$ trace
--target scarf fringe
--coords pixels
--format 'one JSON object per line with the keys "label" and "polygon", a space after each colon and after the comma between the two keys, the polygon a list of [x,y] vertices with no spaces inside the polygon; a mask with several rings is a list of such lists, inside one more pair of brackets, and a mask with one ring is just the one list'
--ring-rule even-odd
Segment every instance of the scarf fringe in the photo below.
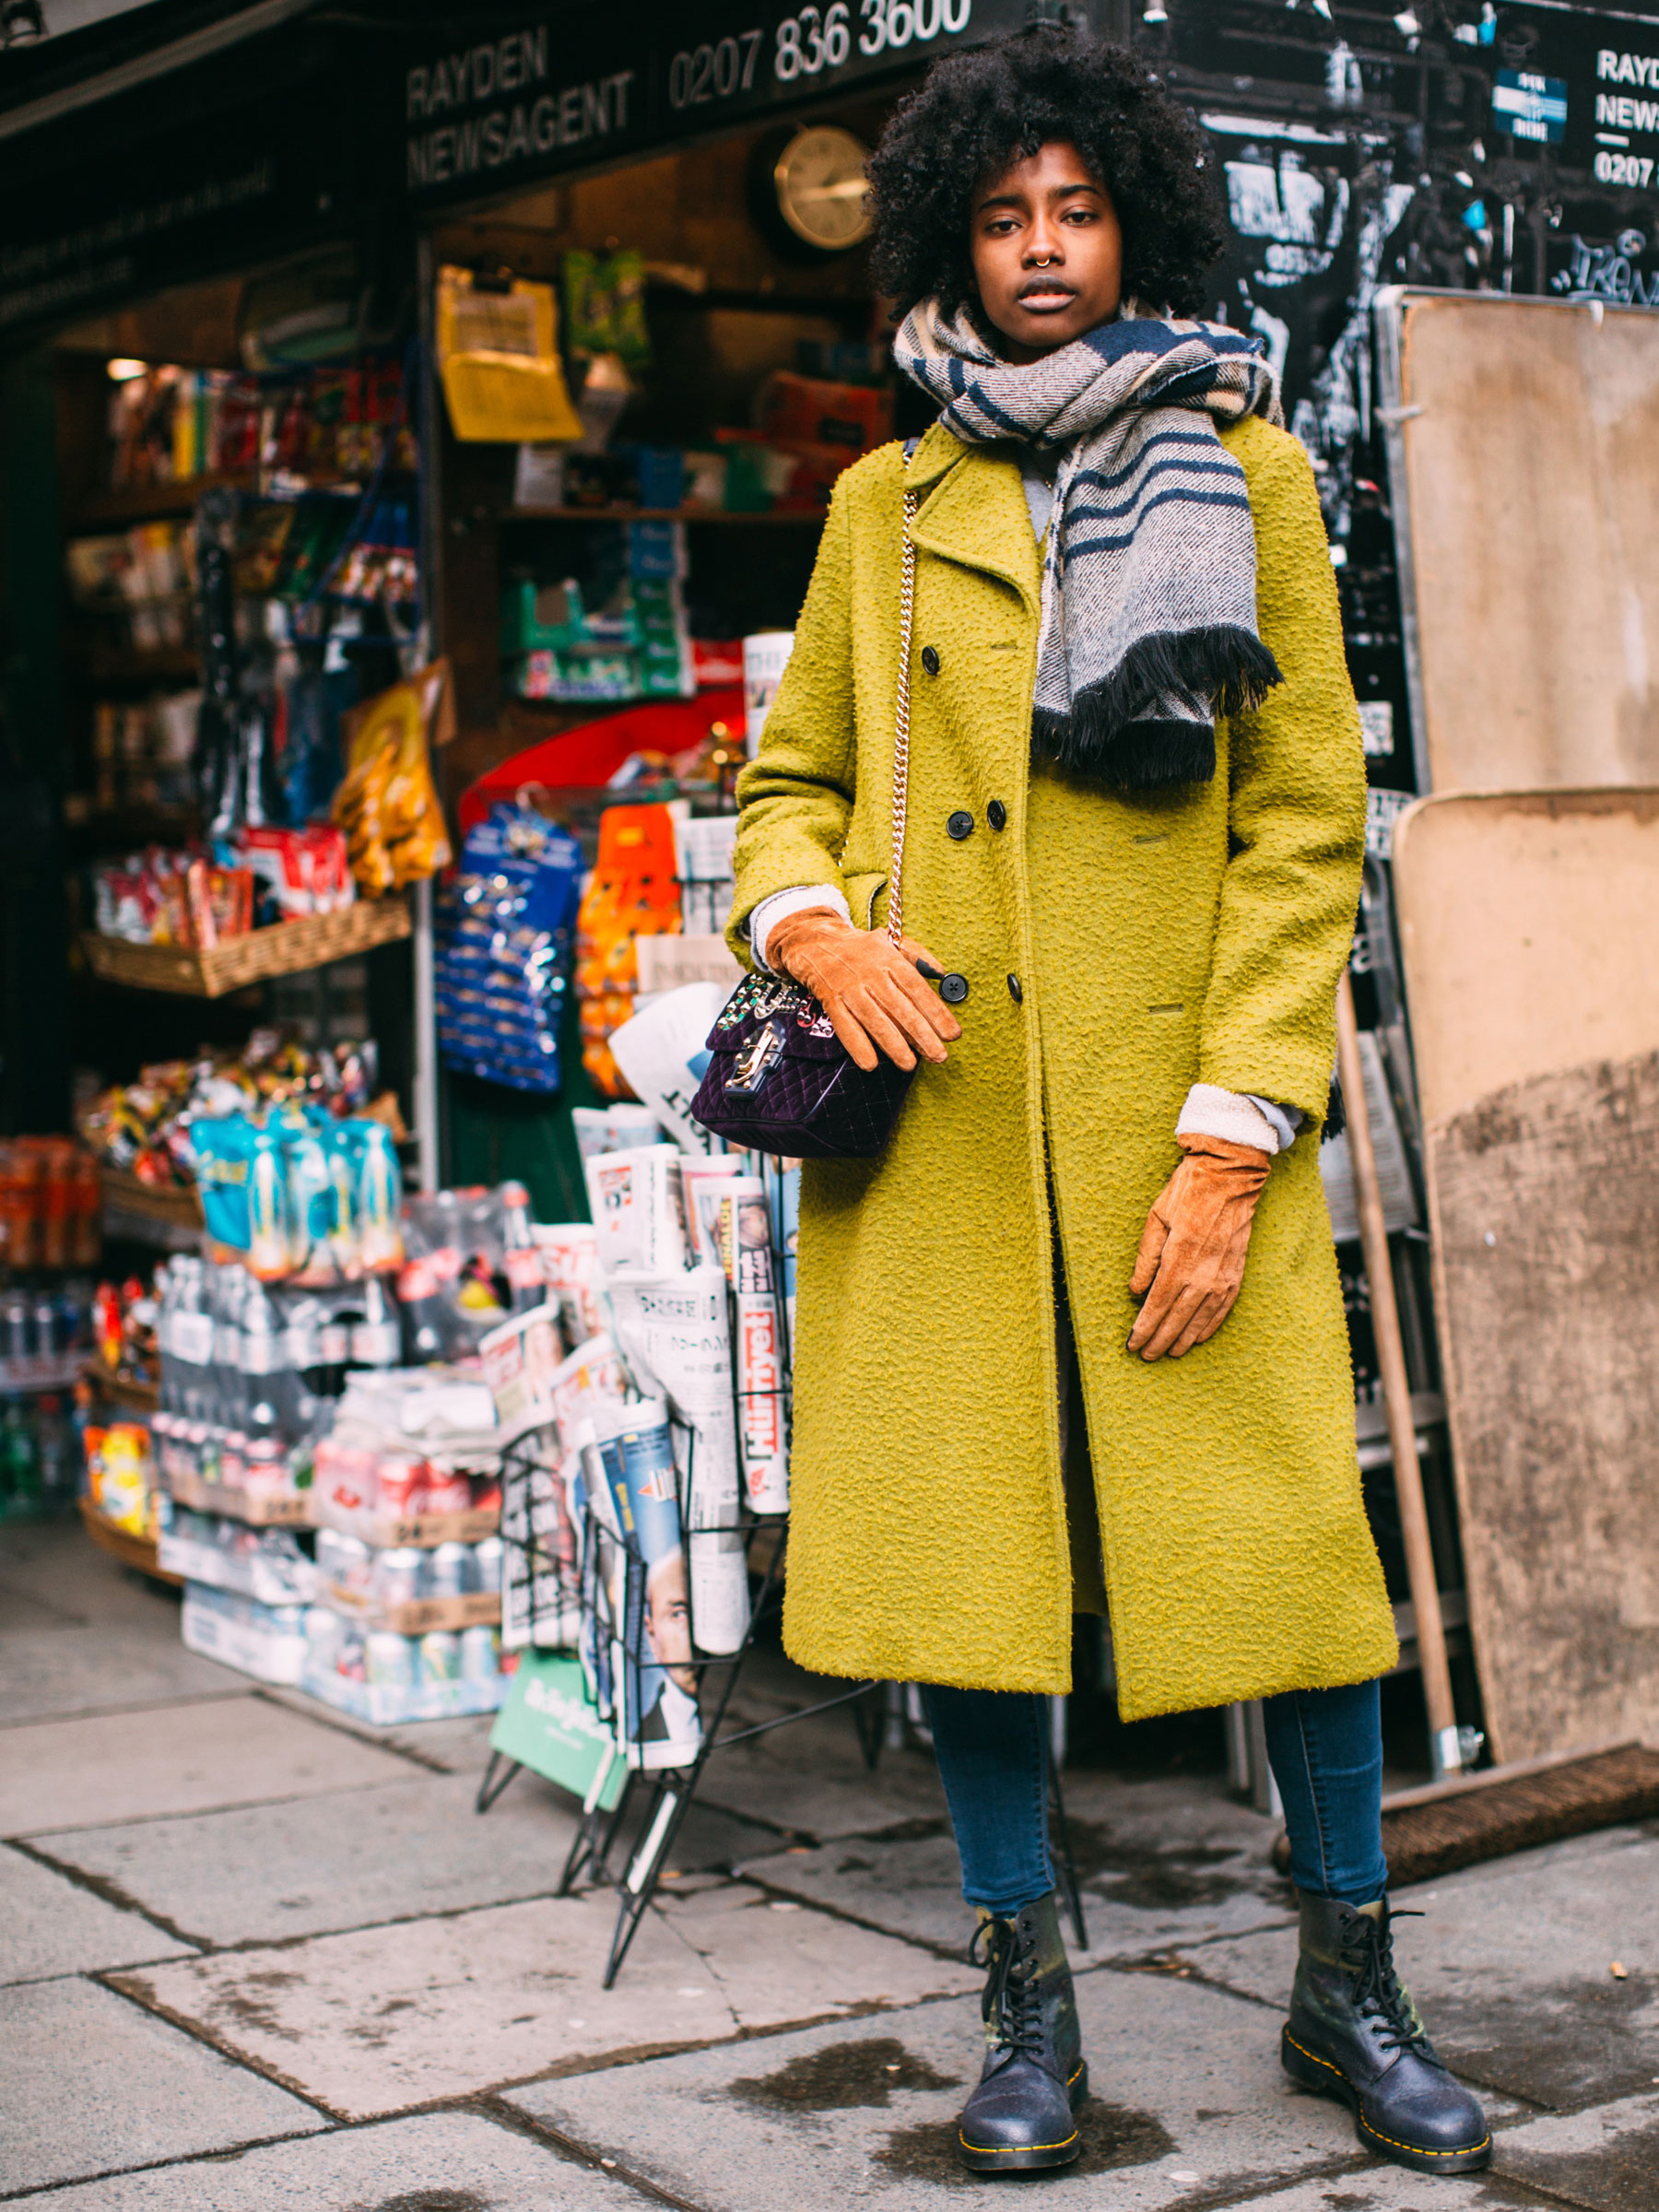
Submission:
{"label": "scarf fringe", "polygon": [[1174,695],[1211,700],[1215,711],[1230,716],[1254,710],[1284,677],[1270,649],[1250,631],[1230,626],[1155,633],[1136,641],[1110,677],[1075,696],[1068,714],[1040,707],[1033,713],[1033,748],[1070,770],[1094,774],[1113,789],[1135,791],[1213,779],[1216,764],[1213,726],[1206,720],[1154,716],[1144,709]]}

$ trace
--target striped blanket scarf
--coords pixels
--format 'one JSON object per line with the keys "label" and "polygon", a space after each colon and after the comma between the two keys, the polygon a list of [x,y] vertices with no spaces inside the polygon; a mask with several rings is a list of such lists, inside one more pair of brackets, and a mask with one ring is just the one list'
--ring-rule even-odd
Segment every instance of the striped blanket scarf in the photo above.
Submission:
{"label": "striped blanket scarf", "polygon": [[1256,341],[1220,324],[1156,318],[1135,308],[1030,365],[1010,364],[993,351],[964,309],[947,317],[932,300],[912,311],[894,340],[897,365],[942,406],[945,427],[969,444],[1017,441],[1058,458],[1053,514],[1045,545],[1033,727],[1033,750],[1126,791],[1211,779],[1216,771],[1213,715],[1254,707],[1281,674],[1255,628],[1255,541],[1242,470],[1219,442],[1216,426],[1254,413],[1281,421],[1277,381]]}

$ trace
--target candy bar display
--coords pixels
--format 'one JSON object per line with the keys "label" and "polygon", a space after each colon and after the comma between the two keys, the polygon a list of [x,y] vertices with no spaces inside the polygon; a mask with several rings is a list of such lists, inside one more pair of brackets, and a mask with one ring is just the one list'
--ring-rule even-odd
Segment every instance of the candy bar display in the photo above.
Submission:
{"label": "candy bar display", "polygon": [[688,566],[683,524],[657,521],[641,521],[589,531],[583,538],[582,575],[549,576],[519,572],[508,578],[501,599],[501,646],[508,688],[521,697],[569,702],[614,701],[692,696],[697,686],[682,587]]}
{"label": "candy bar display", "polygon": [[300,830],[253,826],[207,846],[171,851],[156,847],[92,871],[96,924],[100,934],[130,941],[204,949],[287,919],[344,911],[356,896],[344,834],[331,826],[314,825]]}
{"label": "candy bar display", "polygon": [[191,1130],[199,1120],[291,1104],[320,1106],[332,1120],[358,1114],[377,1097],[378,1055],[372,1041],[339,1043],[317,1052],[300,1045],[280,1028],[253,1030],[245,1046],[235,1052],[203,1053],[191,1059],[155,1064],[142,1069],[137,1082],[114,1087],[100,1094],[76,1117],[82,1139],[96,1159],[155,1187],[193,1185],[196,1175]]}
{"label": "candy bar display", "polygon": [[119,487],[188,481],[206,474],[275,472],[299,478],[366,477],[383,466],[412,473],[418,457],[405,402],[403,363],[392,358],[350,368],[325,368],[274,378],[156,365],[115,384],[111,402],[112,482]]}

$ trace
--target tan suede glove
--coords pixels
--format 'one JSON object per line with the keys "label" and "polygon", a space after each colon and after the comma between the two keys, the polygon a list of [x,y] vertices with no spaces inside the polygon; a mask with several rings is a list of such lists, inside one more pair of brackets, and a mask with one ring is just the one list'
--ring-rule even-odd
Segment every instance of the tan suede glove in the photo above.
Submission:
{"label": "tan suede glove", "polygon": [[877,1065],[877,1049],[901,1068],[914,1068],[917,1052],[933,1063],[947,1060],[946,1042],[960,1038],[961,1029],[947,1007],[928,990],[918,971],[938,976],[942,971],[924,948],[905,937],[896,950],[884,932],[860,930],[831,911],[817,907],[787,914],[773,924],[767,936],[767,959],[819,998],[837,1035],[857,1065],[867,1072]]}
{"label": "tan suede glove", "polygon": [[1241,1287],[1253,1214],[1271,1166],[1271,1156],[1260,1148],[1192,1132],[1176,1137],[1184,1156],[1149,1212],[1130,1285],[1131,1294],[1146,1301],[1128,1338],[1128,1349],[1149,1362],[1167,1355],[1177,1358],[1215,1335],[1230,1311]]}

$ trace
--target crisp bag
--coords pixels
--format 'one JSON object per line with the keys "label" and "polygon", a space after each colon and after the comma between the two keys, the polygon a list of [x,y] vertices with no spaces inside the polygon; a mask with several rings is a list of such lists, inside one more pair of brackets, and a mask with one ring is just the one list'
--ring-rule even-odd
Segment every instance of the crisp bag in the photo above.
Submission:
{"label": "crisp bag", "polygon": [[363,892],[374,897],[432,876],[450,863],[451,852],[443,815],[430,771],[429,747],[448,704],[449,666],[441,660],[370,700],[356,718],[350,736],[347,772],[334,800],[331,818],[346,835],[353,877]]}

